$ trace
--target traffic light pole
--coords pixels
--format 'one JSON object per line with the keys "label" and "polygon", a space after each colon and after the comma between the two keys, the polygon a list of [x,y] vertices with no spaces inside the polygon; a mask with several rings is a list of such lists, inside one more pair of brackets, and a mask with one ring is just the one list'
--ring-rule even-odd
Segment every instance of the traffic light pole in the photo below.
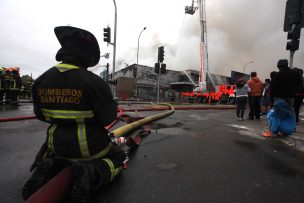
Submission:
{"label": "traffic light pole", "polygon": [[289,63],[289,67],[292,68],[293,68],[293,59],[295,51],[290,51]]}
{"label": "traffic light pole", "polygon": [[164,46],[162,46],[158,48],[158,67],[159,65],[158,70],[157,86],[157,103],[159,102],[159,98],[160,84],[160,77],[162,70],[161,72],[162,63],[164,59]]}
{"label": "traffic light pole", "polygon": [[[290,50],[289,64],[289,67],[292,68],[293,68],[293,59],[295,52],[295,51]],[[292,26],[292,28],[293,30],[296,26],[294,23]]]}
{"label": "traffic light pole", "polygon": [[[115,78],[115,68],[116,52],[116,43],[117,27],[117,8],[115,0],[113,0],[114,5],[115,9],[114,27],[114,35],[113,50],[113,72],[112,74],[114,80]],[[113,87],[113,98],[115,98],[116,94],[115,85]]]}
{"label": "traffic light pole", "polygon": [[[159,102],[160,92],[160,82],[161,70],[159,69],[158,73],[157,86],[157,104]],[[161,66],[162,64],[159,60],[160,68]]]}

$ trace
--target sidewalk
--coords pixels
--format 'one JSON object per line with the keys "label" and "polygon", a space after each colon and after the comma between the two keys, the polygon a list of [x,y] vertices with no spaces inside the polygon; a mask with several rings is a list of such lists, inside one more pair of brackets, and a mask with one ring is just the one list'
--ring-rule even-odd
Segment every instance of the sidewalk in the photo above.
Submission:
{"label": "sidewalk", "polygon": [[[291,148],[299,151],[303,153],[304,153],[304,107],[301,108],[300,118],[300,122],[296,127],[296,132],[295,132],[291,135],[285,138],[264,138],[267,139],[275,139],[285,144]],[[267,118],[266,116],[262,116],[260,120],[256,121],[257,120],[251,121],[249,120],[242,122],[242,125],[252,128],[255,128],[258,134],[262,136],[263,132],[268,131],[268,127]]]}
{"label": "sidewalk", "polygon": [[290,136],[284,139],[281,139],[281,141],[289,146],[298,150],[302,152],[304,152],[304,109],[302,106],[301,110],[300,117],[299,115],[300,120],[299,124],[296,127],[296,132]]}

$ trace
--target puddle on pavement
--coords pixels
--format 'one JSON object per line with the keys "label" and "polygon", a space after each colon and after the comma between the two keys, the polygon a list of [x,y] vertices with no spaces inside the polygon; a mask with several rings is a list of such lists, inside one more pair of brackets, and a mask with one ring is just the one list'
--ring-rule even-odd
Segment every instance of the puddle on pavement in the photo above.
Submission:
{"label": "puddle on pavement", "polygon": [[162,163],[160,163],[156,165],[157,167],[158,168],[162,170],[171,170],[178,167],[178,166],[175,162],[169,161],[168,162]]}
{"label": "puddle on pavement", "polygon": [[286,147],[287,146],[282,146],[278,144],[272,144],[271,147],[274,151],[282,151],[280,152],[290,151],[290,148]]}
{"label": "puddle on pavement", "polygon": [[190,114],[189,117],[200,121],[204,121],[206,120],[213,119],[219,116],[220,115],[214,114]]}
{"label": "puddle on pavement", "polygon": [[280,164],[273,164],[268,167],[277,174],[281,175],[286,176],[294,177],[298,175],[298,170],[295,169],[290,167],[281,166]]}
{"label": "puddle on pavement", "polygon": [[0,105],[0,110],[5,111],[11,110],[15,110],[18,109],[18,106],[4,105]]}
{"label": "puddle on pavement", "polygon": [[255,150],[259,147],[254,143],[248,142],[237,140],[234,141],[234,142],[236,145],[245,149],[251,150]]}
{"label": "puddle on pavement", "polygon": [[181,135],[189,133],[185,130],[181,128],[161,128],[163,129],[159,129],[155,132],[162,134],[173,135]]}
{"label": "puddle on pavement", "polygon": [[166,128],[170,128],[175,127],[182,128],[184,125],[182,123],[178,122],[175,123],[170,125],[168,124],[159,123],[155,123],[151,125],[151,129],[157,130],[159,129]]}
{"label": "puddle on pavement", "polygon": [[179,122],[172,124],[154,123],[156,124],[151,125],[151,131],[157,134],[157,133],[169,135],[179,135],[188,134],[187,129],[185,129],[183,124]]}

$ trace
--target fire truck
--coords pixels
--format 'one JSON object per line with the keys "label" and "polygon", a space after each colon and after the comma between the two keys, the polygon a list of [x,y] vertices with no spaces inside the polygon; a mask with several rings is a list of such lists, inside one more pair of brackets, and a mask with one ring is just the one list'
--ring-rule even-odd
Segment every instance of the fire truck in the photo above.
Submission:
{"label": "fire truck", "polygon": [[182,92],[181,91],[181,95],[182,99],[187,98],[189,102],[207,103],[212,104],[210,103],[225,104],[235,104],[235,85],[223,85],[225,84],[218,86],[216,91],[209,91],[205,90],[201,92],[202,91]]}

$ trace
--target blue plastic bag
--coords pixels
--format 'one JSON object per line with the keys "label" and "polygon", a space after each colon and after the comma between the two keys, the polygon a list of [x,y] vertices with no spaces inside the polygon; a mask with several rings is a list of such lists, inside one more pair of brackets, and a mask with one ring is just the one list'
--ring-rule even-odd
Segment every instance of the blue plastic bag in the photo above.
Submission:
{"label": "blue plastic bag", "polygon": [[280,99],[274,103],[274,107],[268,112],[267,116],[268,120],[269,130],[274,134],[281,132],[285,135],[291,135],[294,131],[296,128],[296,120],[294,111],[290,108],[286,101],[282,99]]}

